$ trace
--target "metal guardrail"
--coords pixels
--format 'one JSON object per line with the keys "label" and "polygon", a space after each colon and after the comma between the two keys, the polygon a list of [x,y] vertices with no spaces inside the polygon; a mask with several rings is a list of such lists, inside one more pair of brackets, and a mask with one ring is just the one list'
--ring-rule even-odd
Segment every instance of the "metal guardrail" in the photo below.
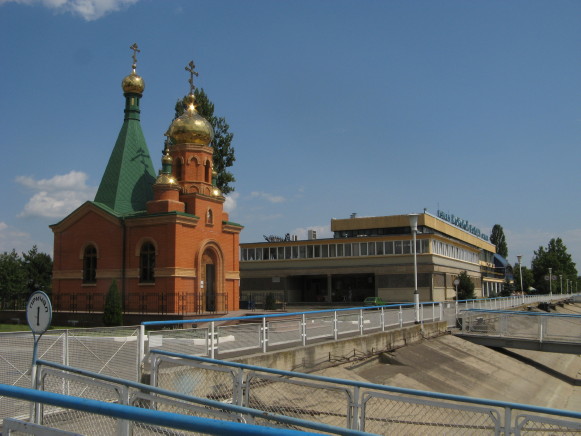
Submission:
{"label": "metal guardrail", "polygon": [[566,352],[578,354],[581,349],[581,315],[522,311],[507,311],[470,309],[460,313],[461,335],[467,339],[483,341],[488,340],[492,346],[494,340],[498,347],[503,343],[509,343],[516,348],[543,349],[556,352]]}
{"label": "metal guardrail", "polygon": [[[189,416],[232,422],[239,422],[281,429],[300,429],[304,431],[316,431],[328,434],[350,435],[369,434],[361,432],[355,432],[339,426],[334,426],[324,422],[315,422],[286,414],[280,414],[248,407],[244,407],[218,395],[198,397],[185,393],[186,389],[171,390],[94,373],[49,362],[39,361],[38,380],[37,384],[41,390],[61,394],[67,393],[77,398],[89,399],[107,403],[122,404],[151,410],[171,412]],[[97,416],[84,409],[63,411],[61,407],[53,407],[38,405],[35,410],[34,423],[62,430],[74,430],[83,434],[116,434],[120,435],[141,434],[144,423],[140,421],[127,419],[115,420],[110,416]],[[147,434],[168,434],[166,429],[151,428],[147,426]],[[225,373],[232,372],[226,369]]]}
{"label": "metal guardrail", "polygon": [[425,434],[436,435],[469,434],[511,435],[540,434],[557,434],[581,431],[581,413],[513,403],[380,385],[272,369],[237,363],[153,350],[151,384],[176,389],[187,389],[190,395],[205,397],[219,396],[242,406],[259,406],[263,411],[297,416],[306,420],[330,422],[347,427],[353,431],[363,431],[381,434]]}
{"label": "metal guardrail", "polygon": [[[456,327],[459,313],[468,309],[508,309],[522,305],[559,298],[557,294],[553,296],[517,296],[487,299],[446,302],[424,302],[417,306],[412,303],[371,307],[362,307],[311,311],[294,313],[254,315],[241,317],[144,322],[142,326],[146,328],[179,327],[172,329],[149,331],[145,339],[145,329],[140,333],[142,348],[145,357],[146,342],[149,350],[162,350],[212,358],[222,358],[231,357],[237,353],[263,353],[290,347],[303,346],[322,340],[335,341],[349,337],[365,335],[413,324],[417,318],[422,323],[446,320],[448,327]],[[201,324],[205,327],[179,328],[185,324]],[[223,326],[219,324],[233,321],[236,325]]]}
{"label": "metal guardrail", "polygon": [[[362,335],[399,327],[414,322],[414,305],[389,305],[376,310],[357,308],[281,314],[234,318],[239,321],[255,321],[237,326],[220,326],[219,322],[227,319],[221,318],[210,320],[172,321],[160,327],[173,327],[190,322],[198,323],[209,322],[208,327],[193,329],[169,330],[145,333],[145,325],[114,328],[59,330],[48,331],[39,342],[39,358],[46,360],[135,381],[141,378],[141,366],[145,360],[147,348],[179,352],[194,352],[203,356],[231,356],[237,352],[263,352],[327,340],[340,340],[351,335]],[[32,387],[30,367],[32,356],[32,335],[28,332],[0,333],[0,383],[22,387]],[[463,310],[476,308],[505,309],[521,305],[564,298],[565,295],[554,294],[539,296],[517,296],[501,298],[452,302],[423,303],[419,306],[421,323],[436,320],[446,320],[449,327],[456,326],[457,315]],[[0,418],[27,416],[27,404],[18,400],[0,396]]]}
{"label": "metal guardrail", "polygon": [[[197,434],[228,435],[262,435],[275,436],[280,435],[297,436],[315,433],[232,422],[214,420],[201,417],[194,417],[182,414],[130,406],[122,404],[104,402],[85,398],[81,401],[77,397],[0,384],[0,395],[35,403],[53,405],[64,411],[77,411],[97,417],[104,417],[106,421],[113,419],[130,421],[136,425],[147,425],[145,433],[155,435],[184,434],[170,430],[181,430],[193,432]],[[36,424],[29,426],[16,424],[19,428],[19,433],[39,434],[35,431],[44,431],[40,434],[79,434],[74,430],[75,422],[68,422],[69,430],[57,429]],[[87,428],[82,434],[89,435],[103,435],[122,434],[106,426],[100,425],[98,419],[93,419],[91,428]]]}

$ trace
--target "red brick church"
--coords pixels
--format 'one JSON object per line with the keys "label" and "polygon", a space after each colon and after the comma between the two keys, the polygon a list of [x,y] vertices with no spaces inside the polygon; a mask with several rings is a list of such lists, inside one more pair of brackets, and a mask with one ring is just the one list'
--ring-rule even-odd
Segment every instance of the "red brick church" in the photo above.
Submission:
{"label": "red brick church", "polygon": [[54,258],[52,300],[56,310],[102,311],[106,295],[112,283],[116,279],[125,312],[178,314],[231,311],[239,308],[239,235],[243,227],[230,221],[223,209],[225,198],[216,186],[216,174],[213,170],[213,149],[210,145],[214,134],[211,124],[197,113],[193,91],[193,75],[197,74],[191,68],[190,93],[183,99],[188,110],[172,122],[166,134],[168,138],[162,159],[162,168],[156,176],[140,123],[140,102],[144,89],[143,79],[135,72],[136,63],[134,54],[133,72],[123,79],[122,84],[125,100],[124,121],[93,202],[87,201],[60,222],[51,226],[54,236]]}

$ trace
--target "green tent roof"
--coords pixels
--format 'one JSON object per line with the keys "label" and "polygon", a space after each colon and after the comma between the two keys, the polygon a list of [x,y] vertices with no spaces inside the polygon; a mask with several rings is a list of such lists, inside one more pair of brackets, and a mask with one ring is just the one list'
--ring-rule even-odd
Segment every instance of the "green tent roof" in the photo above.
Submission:
{"label": "green tent roof", "polygon": [[150,155],[141,127],[139,117],[139,94],[125,94],[126,100],[125,117],[124,121],[100,184],[94,201],[104,205],[121,215],[132,214],[146,209],[146,203],[153,199],[153,193],[152,186],[155,181],[155,173]]}

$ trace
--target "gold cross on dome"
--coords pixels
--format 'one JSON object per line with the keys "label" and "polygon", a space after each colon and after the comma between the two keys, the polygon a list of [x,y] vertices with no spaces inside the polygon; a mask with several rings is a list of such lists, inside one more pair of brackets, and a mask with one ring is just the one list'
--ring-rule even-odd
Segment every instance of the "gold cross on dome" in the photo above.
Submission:
{"label": "gold cross on dome", "polygon": [[190,85],[190,94],[193,94],[194,88],[193,78],[194,74],[197,78],[198,72],[195,71],[195,65],[193,61],[193,60],[189,62],[188,66],[184,67],[186,68],[184,69],[190,73],[190,78],[188,81]]}
{"label": "gold cross on dome", "polygon": [[137,53],[138,53],[141,51],[138,47],[137,43],[135,43],[129,48],[134,51],[133,52],[132,58],[133,60],[133,67],[132,65],[133,70],[135,70],[137,61],[136,54]]}

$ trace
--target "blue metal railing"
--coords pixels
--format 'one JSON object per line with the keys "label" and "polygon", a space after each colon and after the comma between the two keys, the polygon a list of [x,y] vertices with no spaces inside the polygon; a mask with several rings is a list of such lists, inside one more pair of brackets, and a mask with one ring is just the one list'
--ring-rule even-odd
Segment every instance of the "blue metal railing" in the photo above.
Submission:
{"label": "blue metal railing", "polygon": [[345,386],[350,386],[403,394],[420,397],[424,397],[465,403],[520,410],[543,414],[581,419],[581,412],[550,408],[519,403],[508,402],[457,395],[404,388],[394,386],[378,385],[373,383],[326,377],[313,374],[299,373],[292,371],[279,370],[234,362],[207,358],[163,351],[155,350],[150,353],[181,359],[202,362],[217,365],[241,369],[249,371],[257,371],[264,372],[290,378],[296,378],[329,383]]}
{"label": "blue metal railing", "polygon": [[227,421],[220,421],[207,418],[188,416],[170,412],[166,412],[129,406],[120,404],[103,402],[85,398],[74,397],[55,393],[46,392],[25,388],[0,384],[0,395],[32,402],[47,404],[80,411],[126,420],[188,431],[197,431],[205,434],[229,436],[233,434],[240,435],[262,435],[275,436],[279,435],[298,436],[315,433],[231,422]]}

